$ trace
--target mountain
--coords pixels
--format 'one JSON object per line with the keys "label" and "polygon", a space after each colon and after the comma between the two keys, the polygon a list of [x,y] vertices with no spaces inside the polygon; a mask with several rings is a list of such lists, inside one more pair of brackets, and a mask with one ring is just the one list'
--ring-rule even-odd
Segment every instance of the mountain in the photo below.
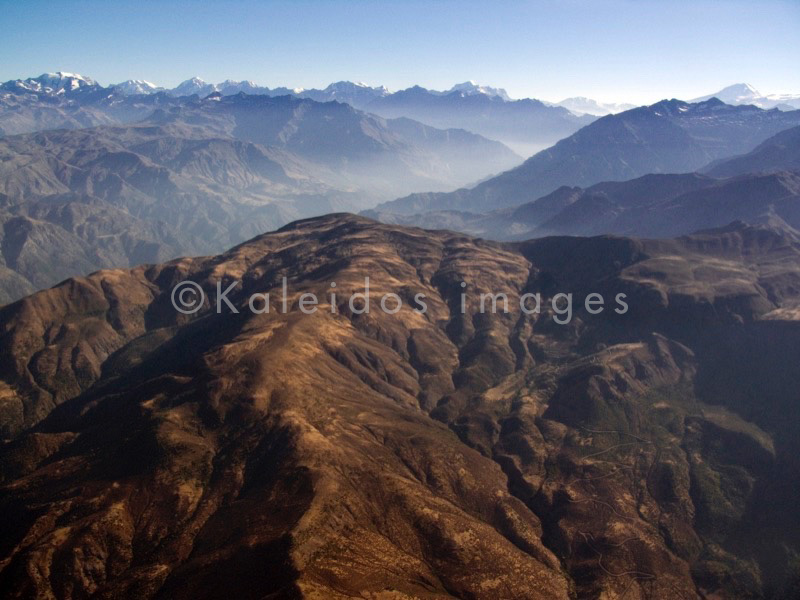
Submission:
{"label": "mountain", "polygon": [[574,132],[594,119],[590,116],[577,116],[562,107],[548,106],[536,99],[506,100],[507,94],[476,93],[475,89],[455,89],[445,93],[435,92],[416,86],[392,94],[379,97],[364,105],[362,109],[388,118],[407,117],[440,128],[462,128],[502,142],[521,154],[528,155]]}
{"label": "mountain", "polygon": [[452,93],[454,92],[466,95],[484,95],[492,97],[497,97],[508,102],[512,101],[505,89],[481,85],[478,84],[474,81],[471,80],[463,83],[454,85],[447,93]]}
{"label": "mountain", "polygon": [[336,190],[311,177],[312,167],[292,154],[228,138],[210,138],[202,128],[145,125],[52,131],[0,139],[0,268],[0,303],[5,303],[79,273],[86,273],[102,268],[158,262],[183,254],[211,253],[298,217],[348,206],[352,194]]}
{"label": "mountain", "polygon": [[38,77],[21,80],[14,80],[3,83],[0,87],[3,91],[11,92],[13,91],[26,92],[44,95],[64,95],[69,96],[77,92],[88,90],[94,90],[100,87],[93,79],[77,74],[61,72],[43,74]]}
{"label": "mountain", "polygon": [[[10,135],[57,128],[77,129],[102,125],[137,123],[146,119],[168,122],[182,119],[190,126],[201,125],[220,135],[289,149],[304,158],[320,162],[335,170],[325,175],[351,191],[373,197],[372,202],[427,188],[451,189],[502,171],[520,162],[521,158],[502,144],[463,130],[439,130],[403,119],[386,120],[337,102],[318,102],[303,98],[244,93],[241,88],[254,91],[248,82],[228,82],[212,86],[196,78],[181,84],[186,94],[177,97],[165,92],[129,96],[119,87],[104,88],[93,83],[83,92],[67,96],[54,94],[51,90],[30,92],[11,81],[3,85],[11,91],[0,96],[0,134]],[[332,84],[331,93],[353,94],[353,84]],[[237,93],[225,95],[217,87],[225,90],[240,89]],[[192,92],[214,90],[202,98]],[[353,190],[353,175],[361,180]]]}
{"label": "mountain", "polygon": [[585,115],[577,116],[561,107],[548,105],[536,100],[512,100],[504,89],[481,85],[473,81],[457,84],[445,91],[430,90],[419,86],[391,93],[385,86],[371,87],[367,84],[344,81],[333,83],[323,89],[283,88],[272,89],[256,86],[250,82],[225,82],[221,84],[210,84],[198,78],[193,78],[168,91],[171,96],[198,95],[202,97],[217,91],[227,96],[241,92],[273,96],[288,95],[311,99],[319,102],[338,101],[387,118],[410,118],[434,127],[448,129],[452,128],[465,129],[505,143],[519,153],[528,155],[570,134],[591,121],[593,117]]}
{"label": "mountain", "polygon": [[135,86],[144,86],[146,82],[131,81],[105,88],[89,78],[78,75],[58,74],[24,80],[8,81],[0,85],[0,137],[52,129],[74,129],[137,121],[145,118],[157,108],[169,105],[178,105],[182,100],[173,98],[162,92],[130,96],[125,90]]}
{"label": "mountain", "polygon": [[57,72],[44,74],[38,77],[8,81],[0,85],[0,136],[46,129],[64,127],[87,127],[114,122],[112,118],[94,106],[99,101],[113,92],[88,77],[70,73]]}
{"label": "mountain", "polygon": [[723,226],[735,220],[753,224],[769,224],[795,233],[800,231],[800,172],[744,175],[721,180],[699,174],[650,175],[624,182],[604,182],[585,188],[565,186],[533,202],[485,213],[475,213],[449,210],[403,215],[367,210],[362,214],[388,223],[448,229],[497,240],[514,240],[555,235],[588,235],[611,234],[665,238]]}
{"label": "mountain", "polygon": [[[174,88],[167,90],[170,95],[181,96],[196,94],[204,96],[217,91],[225,95],[231,95],[241,92],[275,96],[288,94],[323,102],[336,100],[350,104],[357,108],[363,108],[374,99],[392,94],[385,86],[372,87],[362,82],[341,81],[333,83],[322,89],[310,88],[292,88],[282,87],[271,89],[264,86],[259,86],[250,81],[241,81],[227,80],[219,84],[208,83],[198,77],[194,77],[183,82]],[[481,85],[473,81],[453,85],[448,91],[425,90],[432,95],[446,95],[452,93],[467,95],[485,95],[491,97],[497,97],[505,101],[512,101],[504,89]],[[148,87],[144,86],[140,88],[130,87],[130,94],[151,93],[165,88]]]}
{"label": "mountain", "polygon": [[800,231],[800,174],[779,173],[767,175],[748,175],[722,180],[709,180],[693,174],[679,175],[648,176],[625,183],[611,182],[590,187],[579,195],[575,201],[547,220],[537,224],[532,234],[538,236],[557,234],[584,235],[607,233],[653,237],[669,237],[723,226],[734,220],[754,224],[765,223],[788,228],[792,231]]}
{"label": "mountain", "polygon": [[449,229],[498,240],[510,240],[551,235],[593,235],[607,233],[651,237],[668,237],[691,233],[698,230],[723,226],[733,220],[754,224],[765,223],[793,232],[800,231],[800,126],[779,133],[763,142],[748,154],[713,162],[698,173],[649,175],[623,182],[604,182],[585,188],[564,186],[533,202],[483,213],[452,210],[421,212],[411,215],[400,215],[369,209],[362,214],[390,223]]}
{"label": "mountain", "polygon": [[[18,597],[363,597],[564,599],[609,597],[670,598],[796,598],[800,526],[796,507],[800,488],[798,390],[800,249],[796,238],[767,227],[733,226],[676,240],[552,238],[504,246],[456,234],[391,227],[348,215],[331,215],[287,226],[213,257],[109,271],[73,279],[0,309],[0,405],[5,441],[0,447],[0,590]],[[193,317],[180,314],[169,305],[173,287],[187,278],[198,283],[209,299]],[[557,325],[549,301],[557,291],[575,294],[570,323]],[[241,281],[228,298],[239,314],[215,311],[216,281]],[[510,312],[479,312],[479,293],[507,293]],[[271,293],[273,310],[255,315],[246,308],[253,293]],[[544,297],[542,313],[522,314],[519,297],[536,291]],[[379,310],[378,297],[392,291],[404,302],[396,315]],[[604,312],[589,314],[582,300],[591,291],[608,297]],[[304,316],[297,305],[301,294],[317,294],[320,310]],[[369,273],[371,311],[362,297],[349,302]],[[283,276],[287,278],[288,311],[279,310]],[[628,311],[615,313],[617,293],[624,293]],[[460,310],[461,281],[468,282],[465,309]]]}
{"label": "mountain", "polygon": [[[0,132],[6,135],[58,128],[77,129],[102,125],[135,123],[147,119],[164,122],[182,118],[191,126],[200,124],[213,130],[214,134],[287,148],[305,158],[322,162],[337,170],[326,175],[351,188],[354,172],[363,182],[352,191],[372,196],[378,200],[429,187],[447,189],[470,183],[518,164],[521,158],[502,144],[465,131],[441,131],[405,120],[385,120],[341,104],[284,96],[249,95],[241,91],[227,96],[215,90],[202,99],[196,94],[175,97],[164,92],[127,96],[120,87],[104,88],[93,84],[90,91],[66,97],[44,92],[7,93],[0,98]],[[201,90],[208,85],[196,78],[185,82],[186,92]],[[224,82],[221,87],[230,91],[236,82]],[[5,87],[17,89],[10,81]]]}
{"label": "mountain", "polygon": [[[289,94],[324,102],[335,100],[351,104],[357,108],[362,108],[373,99],[391,94],[385,86],[372,87],[362,82],[341,81],[333,83],[322,89],[289,88],[281,87],[272,89],[257,85],[250,81],[239,81],[229,80],[216,84],[208,83],[198,77],[194,77],[167,91],[172,95],[179,96],[197,94],[202,96],[218,91],[225,95],[231,95],[244,91],[245,93],[271,95],[282,95]],[[466,95],[486,95],[492,97],[498,97],[505,101],[512,101],[504,89],[481,85],[473,81],[453,85],[448,91],[426,90],[433,95],[444,95],[455,92]],[[133,93],[151,93],[165,88],[153,88],[143,87],[141,92],[136,88],[131,88]]]}
{"label": "mountain", "polygon": [[[288,88],[241,90],[247,93],[275,96],[288,94],[321,102],[339,101],[386,118],[408,118],[442,129],[464,129],[505,143],[519,153],[528,155],[570,134],[591,121],[591,117],[575,115],[559,107],[550,107],[536,100],[512,100],[504,89],[480,85],[473,81],[457,84],[445,91],[431,90],[417,86],[392,93],[384,86],[371,87],[366,84],[340,81],[321,89]],[[177,96],[196,94],[203,96],[218,90],[224,95],[237,93],[240,89],[222,84],[209,84],[195,78],[168,92]]]}
{"label": "mountain", "polygon": [[[440,131],[407,119],[385,120],[338,103],[322,103],[285,96],[276,98],[241,94],[227,97],[188,98],[174,104],[150,104],[151,118],[131,125],[42,132],[0,139],[0,303],[5,303],[76,274],[103,268],[158,262],[180,255],[213,253],[295,219],[333,211],[361,209],[378,199],[432,186],[451,188],[474,178],[483,169],[501,170],[519,158],[500,144],[460,130]],[[159,99],[156,94],[134,100]]]}
{"label": "mountain", "polygon": [[284,88],[272,90],[269,94],[274,96],[284,92],[303,98],[307,98],[321,102],[337,101],[349,104],[356,108],[363,109],[373,100],[389,94],[388,89],[383,86],[377,87],[371,87],[363,83],[355,83],[347,81],[333,83],[323,89],[295,89],[291,90]]}
{"label": "mountain", "polygon": [[405,215],[428,211],[451,210],[483,212],[533,201],[563,186],[585,187],[603,181],[632,179],[650,173],[681,173],[695,171],[715,160],[747,152],[776,133],[800,124],[800,111],[784,112],[775,109],[767,111],[750,105],[736,106],[726,105],[716,98],[704,102],[692,104],[676,100],[665,100],[651,106],[638,108],[601,118],[527,160],[522,165],[470,188],[448,193],[416,194],[379,205],[376,211]]}
{"label": "mountain", "polygon": [[705,96],[692,101],[693,102],[700,102],[708,100],[715,97],[728,104],[739,105],[747,104],[757,106],[761,108],[768,109],[777,108],[781,110],[795,110],[800,109],[800,94],[781,94],[763,95],[752,86],[744,83],[730,85],[716,93]]}
{"label": "mountain", "polygon": [[595,100],[584,97],[571,97],[554,104],[556,106],[561,106],[567,109],[574,114],[587,114],[597,116],[605,116],[610,114],[614,114],[635,108],[636,106],[632,104],[620,103],[601,103]]}
{"label": "mountain", "polygon": [[183,96],[198,95],[202,97],[206,96],[214,92],[219,91],[217,85],[213,84],[209,84],[197,77],[193,77],[183,82],[167,92],[173,96]]}
{"label": "mountain", "polygon": [[328,169],[316,175],[352,189],[370,200],[391,195],[393,190],[413,188],[422,189],[429,182],[440,188],[451,188],[489,173],[497,172],[519,162],[519,157],[501,144],[462,130],[438,130],[407,119],[384,119],[337,102],[320,102],[287,96],[273,97],[240,93],[234,96],[212,95],[202,100],[187,98],[180,104],[154,113],[150,118],[157,123],[184,123],[188,125],[201,125],[212,135],[225,136],[284,149]]}
{"label": "mountain", "polygon": [[147,116],[136,113],[128,120],[109,119],[108,112],[132,104],[148,104],[150,95],[163,105],[180,104],[197,95],[201,99],[215,93],[227,96],[242,93],[275,97],[287,95],[322,102],[338,101],[385,118],[409,118],[440,129],[463,129],[505,143],[522,155],[529,155],[576,131],[595,117],[587,115],[576,116],[562,107],[550,106],[536,100],[511,100],[503,89],[480,85],[471,81],[456,85],[444,92],[417,87],[392,93],[385,87],[371,87],[365,84],[342,81],[331,84],[324,89],[274,88],[259,86],[252,82],[227,80],[221,83],[209,83],[197,77],[186,80],[172,89],[164,89],[142,80],[131,80],[106,88],[83,76],[64,74],[61,86],[75,86],[75,90],[87,90],[82,94],[59,94],[53,83],[55,75],[44,75],[36,79],[10,81],[0,86],[0,103],[0,136],[61,127],[82,127],[141,119]]}
{"label": "mountain", "polygon": [[[174,88],[165,90],[170,96],[178,97],[196,95],[203,97],[213,93],[218,92],[224,95],[233,95],[243,92],[249,94],[270,94],[269,88],[257,85],[253,82],[248,80],[242,81],[226,80],[218,84],[208,83],[197,77],[193,77],[181,83]],[[143,93],[153,93],[147,91]]]}
{"label": "mountain", "polygon": [[109,87],[115,88],[125,95],[143,95],[161,92],[165,91],[165,89],[145,80],[128,80],[117,84],[113,84]]}
{"label": "mountain", "polygon": [[783,171],[793,171],[800,172],[800,127],[794,127],[781,132],[763,142],[750,152],[744,155],[715,162],[703,169],[704,172],[716,177],[727,177],[752,173],[771,173]]}

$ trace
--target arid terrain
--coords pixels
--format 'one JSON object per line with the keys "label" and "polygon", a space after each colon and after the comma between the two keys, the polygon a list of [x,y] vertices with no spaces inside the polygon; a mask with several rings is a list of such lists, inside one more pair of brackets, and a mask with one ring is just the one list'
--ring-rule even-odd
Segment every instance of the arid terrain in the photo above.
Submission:
{"label": "arid terrain", "polygon": [[[511,244],[487,242],[460,234],[379,224],[366,218],[339,214],[297,222],[215,256],[99,272],[67,281],[0,308],[0,478],[0,589],[6,598],[404,598],[547,599],[796,598],[800,587],[800,439],[798,407],[800,348],[800,241],[787,230],[739,223],[673,240],[556,237]],[[202,284],[208,303],[193,316],[180,315],[170,303],[171,289],[186,278]],[[571,323],[556,324],[549,300],[558,292],[574,294]],[[227,296],[241,313],[215,312],[216,284],[243,283]],[[480,312],[480,293],[507,293],[510,312]],[[351,310],[349,297],[363,289],[365,275],[370,277],[371,311]],[[269,314],[253,314],[246,306],[251,294],[269,292],[273,300]],[[400,295],[404,306],[395,315],[379,310],[379,298],[389,291]],[[518,297],[539,292],[542,313],[522,314]],[[308,316],[297,309],[301,293],[318,295],[320,310]],[[602,313],[588,314],[583,299],[592,292],[607,299]],[[278,300],[286,276],[290,310],[283,313]],[[618,315],[614,298],[622,292],[629,310]]]}

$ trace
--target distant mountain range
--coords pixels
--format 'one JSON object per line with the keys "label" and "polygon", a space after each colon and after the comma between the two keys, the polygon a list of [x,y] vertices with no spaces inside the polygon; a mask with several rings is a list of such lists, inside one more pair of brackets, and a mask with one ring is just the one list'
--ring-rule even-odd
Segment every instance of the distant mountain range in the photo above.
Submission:
{"label": "distant mountain range", "polygon": [[[196,96],[172,99],[157,95],[106,99],[92,103],[91,114],[101,121],[129,121],[131,116],[149,113],[149,118],[132,123],[76,128],[8,136],[0,140],[0,305],[71,275],[108,267],[159,261],[180,255],[212,253],[301,217],[343,210],[358,210],[404,192],[435,187],[451,189],[491,170],[497,172],[519,162],[520,158],[502,144],[462,130],[439,130],[408,119],[387,120],[340,103],[321,103],[302,98],[237,95],[223,97],[218,92],[201,100]],[[75,94],[84,85],[66,83],[65,89]]]}
{"label": "distant mountain range", "polygon": [[716,161],[702,171],[716,177],[726,177],[751,173],[773,173],[783,171],[795,171],[800,172],[800,127],[793,127],[777,134],[763,142],[751,151],[743,155]]}
{"label": "distant mountain range", "polygon": [[555,106],[561,106],[578,115],[583,114],[598,116],[605,116],[610,114],[614,114],[635,108],[636,104],[624,103],[602,103],[590,98],[582,97],[572,97],[553,104]]}
{"label": "distant mountain range", "polygon": [[[196,95],[203,98],[216,92],[224,96],[239,94],[278,96],[289,95],[321,102],[339,101],[386,118],[407,117],[437,128],[460,128],[506,143],[519,153],[527,156],[578,130],[596,118],[588,114],[577,115],[560,106],[549,105],[533,99],[512,100],[503,89],[482,86],[470,81],[456,85],[446,91],[429,90],[418,86],[392,93],[386,88],[344,81],[331,84],[324,89],[268,88],[246,81],[228,80],[218,84],[208,83],[196,77],[185,81],[170,90],[143,80],[130,80],[104,88],[89,77],[60,72],[29,79],[8,81],[0,86],[0,134],[26,133],[38,129],[65,126],[89,126],[108,123],[108,112],[114,107],[120,109],[131,105],[174,104],[182,97]],[[147,117],[142,111],[131,111],[130,120]],[[36,127],[37,121],[47,127]]]}
{"label": "distant mountain range", "polygon": [[[12,80],[0,86],[3,104],[18,114],[0,116],[0,134],[29,133],[31,117],[25,113],[31,109],[17,98],[9,98],[2,92],[11,92],[15,95],[35,94],[38,101],[47,96],[61,96],[73,105],[66,115],[53,114],[65,107],[47,106],[39,119],[57,127],[60,118],[66,121],[74,120],[82,126],[105,123],[102,115],[95,114],[93,103],[126,96],[159,95],[161,104],[184,96],[196,95],[202,98],[214,93],[226,96],[241,93],[273,96],[290,95],[322,102],[337,101],[388,118],[407,117],[437,128],[461,128],[504,143],[523,156],[529,156],[570,135],[596,118],[631,110],[635,105],[623,103],[602,103],[587,97],[571,97],[556,103],[529,99],[513,100],[504,89],[480,85],[473,81],[464,82],[444,91],[431,90],[418,86],[392,92],[384,86],[372,87],[366,84],[340,81],[321,89],[291,88],[287,87],[269,88],[250,81],[227,80],[220,83],[209,83],[197,77],[190,78],[173,88],[165,88],[144,80],[130,80],[104,87],[91,78],[69,73],[57,72],[23,80]],[[704,101],[716,97],[728,104],[752,104],[761,108],[800,109],[800,95],[762,95],[748,84],[737,84],[692,102]],[[35,109],[42,113],[43,106]]]}
{"label": "distant mountain range", "polygon": [[715,98],[707,101],[693,104],[675,100],[668,100],[601,118],[550,148],[535,155],[516,168],[485,181],[475,187],[448,193],[416,194],[379,205],[375,211],[407,215],[434,210],[487,211],[521,204],[535,200],[564,186],[586,187],[604,181],[622,181],[653,173],[683,173],[695,171],[716,160],[746,153],[774,134],[800,124],[800,111],[763,110],[753,106],[730,106]]}
{"label": "distant mountain range", "polygon": [[[419,188],[430,183],[441,188],[470,183],[519,163],[522,159],[501,144],[464,130],[438,130],[406,118],[386,119],[355,109],[352,105],[288,96],[249,95],[241,91],[227,97],[217,90],[201,98],[196,95],[174,97],[164,92],[128,96],[117,87],[104,88],[89,78],[63,72],[37,78],[7,82],[0,87],[0,134],[9,135],[54,129],[77,129],[106,125],[130,124],[147,120],[162,123],[183,119],[190,125],[207,127],[209,135],[225,136],[288,149],[302,157],[337,169],[330,177],[346,180],[349,191],[368,195],[371,203],[381,197],[392,197],[399,188]],[[403,165],[386,164],[393,150],[403,155]],[[352,174],[362,173],[362,181],[353,187]],[[147,82],[128,82],[142,88]],[[410,158],[415,153],[421,156],[419,160]]]}
{"label": "distant mountain range", "polygon": [[508,101],[499,95],[458,90],[445,93],[432,92],[416,85],[411,88],[375,98],[363,106],[364,110],[389,118],[404,116],[441,128],[459,127],[501,141],[522,155],[528,156],[591,123],[596,118],[589,115],[577,116],[563,107],[549,106],[538,100],[528,99]]}
{"label": "distant mountain range", "polygon": [[740,83],[729,86],[715,93],[695,99],[691,102],[701,102],[715,97],[728,104],[737,105],[747,104],[757,106],[766,109],[777,108],[781,110],[793,110],[800,109],[800,94],[779,94],[763,95],[752,86],[745,83]]}
{"label": "distant mountain range", "polygon": [[798,228],[792,199],[798,193],[797,170],[800,111],[763,110],[754,106],[730,106],[716,98],[692,104],[672,99],[600,118],[517,166],[520,158],[503,145],[462,129],[439,129],[407,117],[385,118],[377,114],[412,114],[444,126],[455,120],[500,137],[526,131],[559,135],[547,127],[577,127],[581,119],[564,109],[533,100],[510,100],[506,91],[465,82],[444,93],[415,87],[399,92],[341,81],[323,90],[289,90],[274,97],[248,81],[208,84],[194,78],[169,91],[138,79],[105,88],[89,77],[61,72],[0,85],[0,190],[0,302],[11,300],[70,275],[100,268],[158,261],[179,255],[214,252],[294,219],[339,210],[359,210],[380,204],[368,214],[388,222],[450,228],[502,239],[558,234],[675,235],[740,219]]}
{"label": "distant mountain range", "polygon": [[534,201],[512,207],[481,213],[450,209],[409,215],[400,215],[375,210],[364,213],[390,223],[456,230],[499,240],[514,240],[555,235],[589,235],[612,234],[662,238],[688,234],[700,230],[725,226],[733,220],[776,227],[798,234],[800,230],[800,126],[781,132],[763,142],[748,154],[714,162],[699,173],[673,174],[651,174],[626,181],[607,181],[587,187],[564,186]]}

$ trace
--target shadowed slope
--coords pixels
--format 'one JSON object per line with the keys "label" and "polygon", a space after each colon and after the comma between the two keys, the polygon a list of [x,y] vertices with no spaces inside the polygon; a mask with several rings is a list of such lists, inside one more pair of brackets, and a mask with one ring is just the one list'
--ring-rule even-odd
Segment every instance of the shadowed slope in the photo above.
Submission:
{"label": "shadowed slope", "polygon": [[[0,397],[7,438],[0,452],[3,479],[0,584],[9,596],[60,595],[114,597],[278,597],[343,598],[370,594],[391,597],[557,598],[623,595],[641,598],[698,597],[698,590],[762,597],[791,577],[800,540],[792,509],[798,476],[794,398],[798,332],[794,314],[800,288],[799,247],[793,239],[771,229],[737,227],[673,241],[552,238],[507,247],[454,234],[386,226],[353,216],[334,215],[296,223],[212,258],[186,259],[152,267],[100,272],[36,294],[0,310],[2,365]],[[201,284],[212,301],[192,318],[177,314],[170,305],[171,287],[187,277]],[[559,290],[575,293],[575,317],[569,325],[554,324],[548,299]],[[213,299],[217,280],[244,282],[228,296],[241,314],[215,314]],[[508,293],[509,314],[480,313],[480,292]],[[364,275],[370,276],[371,311],[359,315],[348,307],[348,297],[363,290]],[[527,291],[543,294],[542,314],[521,315],[518,296]],[[254,316],[245,307],[253,292],[271,293],[271,312]],[[579,305],[590,290],[606,295],[606,311],[591,316]],[[759,359],[728,342],[738,336],[775,349]],[[398,314],[380,312],[379,298],[392,291],[405,302]],[[304,316],[296,304],[307,291],[321,299],[318,312]],[[281,279],[288,278],[290,312],[280,312]],[[626,292],[629,313],[615,314],[614,294]],[[468,282],[466,315],[459,310],[462,280]],[[411,310],[418,293],[425,294],[426,314]],[[755,361],[747,374],[732,370],[737,360]],[[331,281],[336,281],[336,314],[331,313]],[[777,384],[758,389],[776,371]]]}

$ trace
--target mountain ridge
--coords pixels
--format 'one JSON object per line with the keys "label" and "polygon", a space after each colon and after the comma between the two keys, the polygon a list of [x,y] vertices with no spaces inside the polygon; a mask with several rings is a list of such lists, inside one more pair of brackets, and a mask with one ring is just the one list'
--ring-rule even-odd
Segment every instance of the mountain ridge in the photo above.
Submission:
{"label": "mountain ridge", "polygon": [[[36,596],[58,593],[187,598],[208,595],[319,597],[389,593],[397,596],[550,599],[636,593],[644,597],[767,597],[783,588],[790,598],[797,538],[797,406],[788,390],[796,389],[798,241],[777,229],[740,225],[675,240],[638,240],[614,237],[550,238],[503,246],[457,234],[386,226],[353,215],[330,215],[293,224],[213,257],[101,272],[69,281],[0,309],[0,347],[14,359],[0,364],[0,402],[7,441],[0,446],[0,540],[0,587]],[[396,314],[350,312],[347,297],[360,290],[369,272],[372,293],[426,294],[427,315],[416,314],[408,303]],[[185,278],[197,281],[210,301],[192,318],[170,307],[170,289]],[[291,310],[255,315],[247,311],[248,294],[277,293],[287,276]],[[584,295],[599,291],[610,299],[623,290],[630,310],[591,315],[582,308]],[[229,297],[241,314],[215,314],[211,300],[217,277],[243,281]],[[575,293],[575,315],[568,325],[554,324],[548,300],[559,290]],[[480,313],[477,293],[508,293],[511,313]],[[524,291],[544,294],[543,314],[524,315],[516,306]],[[303,292],[324,299],[313,316],[296,310]],[[470,282],[465,315],[459,311],[460,281]],[[337,281],[337,314],[330,313],[330,281]],[[93,557],[90,562],[70,562],[72,553]]]}
{"label": "mountain ridge", "polygon": [[535,200],[563,186],[586,186],[609,180],[626,180],[652,173],[682,173],[700,169],[717,159],[726,158],[747,152],[771,136],[800,123],[800,111],[782,112],[775,109],[767,111],[751,106],[730,106],[714,98],[705,102],[691,104],[674,99],[600,118],[552,147],[529,158],[523,164],[471,188],[443,194],[416,194],[379,205],[375,211],[405,215],[432,210],[461,210],[486,212]]}
{"label": "mountain ridge", "polygon": [[765,109],[778,108],[781,110],[793,110],[800,109],[800,94],[777,94],[763,95],[750,84],[742,83],[728,86],[715,93],[692,100],[692,102],[699,102],[708,100],[715,97],[729,104],[740,105],[745,104],[754,105]]}
{"label": "mountain ridge", "polygon": [[0,302],[7,302],[75,274],[107,267],[157,262],[180,255],[212,253],[301,217],[339,210],[358,210],[377,198],[394,196],[397,189],[423,189],[435,184],[446,189],[469,180],[494,161],[498,171],[519,158],[501,144],[464,131],[440,131],[406,119],[388,121],[341,104],[286,97],[249,96],[242,94],[223,98],[191,99],[175,103],[150,105],[150,120],[84,129],[56,130],[0,138]]}
{"label": "mountain ridge", "polygon": [[[174,104],[181,98],[203,98],[216,93],[226,96],[242,93],[275,97],[286,95],[323,102],[339,101],[386,118],[412,118],[430,126],[447,129],[457,128],[465,129],[514,146],[515,151],[528,155],[575,131],[595,118],[588,115],[574,115],[562,107],[549,105],[536,100],[512,100],[503,89],[480,85],[472,81],[456,84],[447,91],[430,90],[417,86],[392,93],[384,86],[376,87],[345,81],[335,82],[322,89],[310,89],[281,87],[272,89],[247,81],[227,80],[218,84],[208,83],[195,76],[172,89],[165,89],[141,80],[131,80],[115,85],[104,87],[86,77],[80,88],[62,95],[61,100],[69,103],[68,109],[77,112],[83,109],[80,120],[96,125],[105,124],[105,114],[96,114],[97,105],[112,103],[117,95],[117,104],[154,102],[148,96],[165,105]],[[43,77],[24,80],[13,80],[0,85],[0,91],[6,91],[4,102],[11,117],[18,122],[25,117],[18,112],[46,109],[54,113],[59,106],[41,106],[42,102],[59,98],[55,93],[49,94],[39,81]],[[31,131],[30,126],[5,124],[0,113],[0,133],[23,133]],[[69,123],[66,115],[51,116],[54,122],[58,118]],[[28,120],[43,119],[41,115],[28,116]],[[33,105],[31,98],[41,102]]]}

